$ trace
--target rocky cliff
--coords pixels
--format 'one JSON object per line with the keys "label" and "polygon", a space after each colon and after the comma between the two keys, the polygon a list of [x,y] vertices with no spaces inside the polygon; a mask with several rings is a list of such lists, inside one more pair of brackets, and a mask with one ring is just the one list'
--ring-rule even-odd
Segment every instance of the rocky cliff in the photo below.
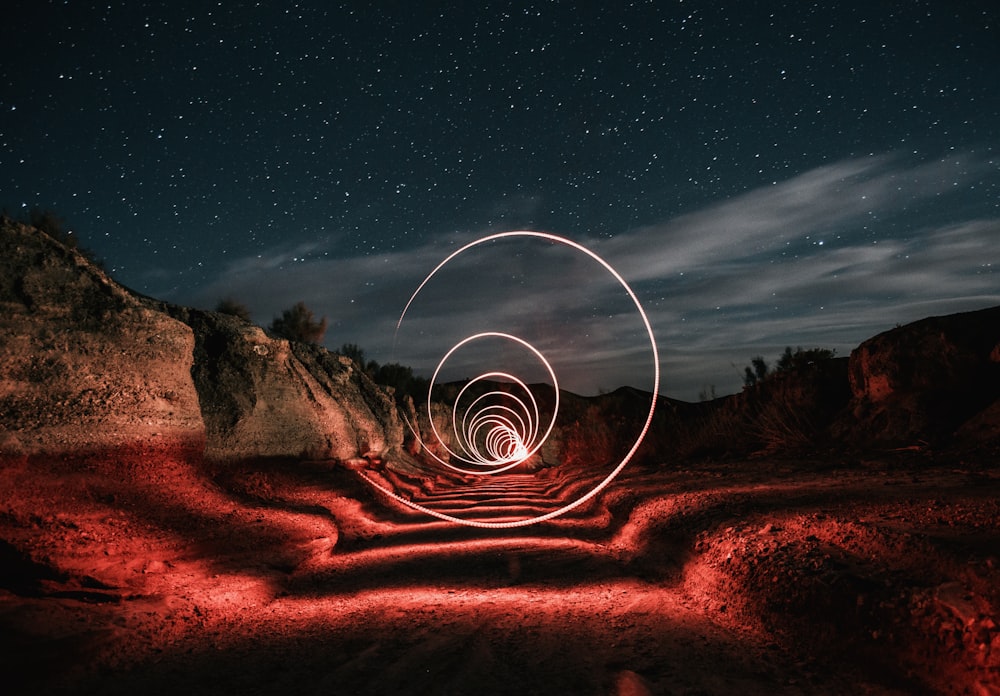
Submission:
{"label": "rocky cliff", "polygon": [[671,423],[675,437],[673,451],[678,457],[741,456],[826,450],[871,450],[961,448],[971,451],[994,452],[1000,445],[1000,306],[982,310],[924,319],[877,335],[861,343],[848,357],[828,360],[773,375],[742,392],[704,404],[676,404],[677,416]]}
{"label": "rocky cliff", "polygon": [[191,374],[195,341],[192,329],[180,321],[150,309],[79,254],[30,227],[3,220],[0,229],[0,349],[0,453],[17,455],[83,453],[108,450],[200,452],[205,442],[205,430]]}
{"label": "rocky cliff", "polygon": [[7,251],[0,261],[0,332],[0,454],[80,454],[118,449],[172,451],[218,459],[251,457],[379,458],[402,444],[402,429],[391,398],[346,359],[319,348],[268,337],[262,329],[234,317],[173,306],[138,296],[118,284],[76,251],[27,226],[4,220],[0,225],[0,245]]}
{"label": "rocky cliff", "polygon": [[919,442],[933,444],[955,440],[968,443],[996,441],[1000,434],[1000,306],[983,310],[929,318],[890,330],[865,341],[851,353],[849,375],[852,397],[849,409],[836,428],[840,435],[861,444],[870,443],[912,445]]}
{"label": "rocky cliff", "polygon": [[206,456],[214,459],[268,457],[330,458],[344,460],[356,458],[379,459],[402,444],[402,427],[391,397],[359,370],[349,358],[333,354],[320,347],[268,336],[260,327],[232,316],[163,304],[162,310],[192,328],[195,336],[194,359],[191,374],[199,396],[206,432]]}

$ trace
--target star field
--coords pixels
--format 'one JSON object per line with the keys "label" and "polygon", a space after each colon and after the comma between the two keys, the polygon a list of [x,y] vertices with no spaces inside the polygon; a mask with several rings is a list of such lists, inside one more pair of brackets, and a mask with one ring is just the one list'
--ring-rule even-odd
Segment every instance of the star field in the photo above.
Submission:
{"label": "star field", "polygon": [[[158,298],[208,308],[227,295],[244,302],[262,325],[299,299],[330,319],[329,347],[355,341],[380,361],[392,358],[392,325],[417,282],[456,245],[486,233],[520,228],[550,231],[590,245],[633,282],[654,323],[666,366],[663,392],[692,400],[701,386],[715,383],[722,394],[739,388],[739,373],[752,355],[776,356],[786,344],[829,347],[844,355],[859,341],[903,321],[1000,303],[996,250],[1000,232],[1000,99],[995,80],[1000,58],[1000,13],[992,2],[709,3],[678,1],[589,4],[562,2],[488,3],[280,3],[14,2],[0,56],[0,201],[11,214],[36,205],[59,213],[121,283]],[[611,388],[631,379],[625,365],[586,387]]]}

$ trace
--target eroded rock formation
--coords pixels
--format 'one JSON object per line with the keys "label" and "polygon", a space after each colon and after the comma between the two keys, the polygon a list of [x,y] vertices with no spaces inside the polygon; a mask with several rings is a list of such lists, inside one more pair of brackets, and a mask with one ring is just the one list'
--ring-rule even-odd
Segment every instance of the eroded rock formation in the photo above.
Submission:
{"label": "eroded rock formation", "polygon": [[0,352],[0,451],[7,454],[74,454],[123,448],[183,451],[212,458],[294,457],[378,459],[402,444],[402,428],[391,397],[345,359],[321,348],[269,337],[262,329],[234,317],[173,306],[137,296],[114,281],[80,254],[33,228],[5,220],[0,227],[3,248],[9,250],[0,261],[0,328],[4,334]]}
{"label": "eroded rock formation", "polygon": [[0,452],[16,455],[80,453],[113,450],[179,450],[186,453],[199,452],[204,447],[205,431],[191,374],[195,338],[190,326],[149,308],[78,253],[30,227],[4,220],[0,225],[0,327]]}
{"label": "eroded rock formation", "polygon": [[838,430],[860,444],[893,444],[905,446],[921,442],[932,444],[950,440],[957,435],[960,440],[993,440],[1000,434],[1000,306],[982,310],[924,319],[880,334],[864,342],[851,353],[849,374],[852,397],[849,411]]}
{"label": "eroded rock formation", "polygon": [[379,459],[402,443],[402,427],[390,396],[370,380],[349,358],[333,354],[320,347],[269,337],[260,327],[229,315],[164,305],[163,309],[193,328],[196,339],[192,376],[199,395],[207,435],[206,454],[209,458],[286,457],[329,458],[345,460],[360,457]]}

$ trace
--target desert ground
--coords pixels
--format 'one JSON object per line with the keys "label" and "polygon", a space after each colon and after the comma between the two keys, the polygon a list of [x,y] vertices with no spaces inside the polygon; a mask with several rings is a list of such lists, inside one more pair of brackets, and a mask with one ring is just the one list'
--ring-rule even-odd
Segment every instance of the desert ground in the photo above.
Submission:
{"label": "desert ground", "polygon": [[[460,527],[408,509],[372,490],[360,471],[329,461],[262,460],[213,463],[146,452],[104,452],[57,459],[24,457],[2,463],[0,630],[4,694],[278,694],[957,694],[1000,694],[1000,476],[989,458],[908,449],[856,456],[828,453],[807,457],[628,467],[593,503],[549,522],[506,531]],[[490,519],[542,511],[598,472],[512,473],[458,487],[413,489],[420,504]]]}

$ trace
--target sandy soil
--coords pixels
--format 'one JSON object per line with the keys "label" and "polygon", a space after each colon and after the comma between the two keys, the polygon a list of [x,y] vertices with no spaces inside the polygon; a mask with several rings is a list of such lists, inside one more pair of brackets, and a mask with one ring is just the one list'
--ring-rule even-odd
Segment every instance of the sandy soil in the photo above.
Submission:
{"label": "sandy soil", "polygon": [[[69,460],[10,461],[0,469],[0,658],[5,693],[188,694],[230,693],[415,694],[807,694],[1000,693],[1000,471],[953,454],[887,453],[880,457],[768,460],[626,470],[598,502],[566,518],[520,530],[492,531],[455,527],[380,500],[356,473],[331,462],[258,461],[211,466],[121,451]],[[518,492],[503,504],[530,509],[571,486],[569,479],[545,474],[490,482]],[[426,490],[423,503],[454,507],[483,501],[473,486],[468,494]]]}

